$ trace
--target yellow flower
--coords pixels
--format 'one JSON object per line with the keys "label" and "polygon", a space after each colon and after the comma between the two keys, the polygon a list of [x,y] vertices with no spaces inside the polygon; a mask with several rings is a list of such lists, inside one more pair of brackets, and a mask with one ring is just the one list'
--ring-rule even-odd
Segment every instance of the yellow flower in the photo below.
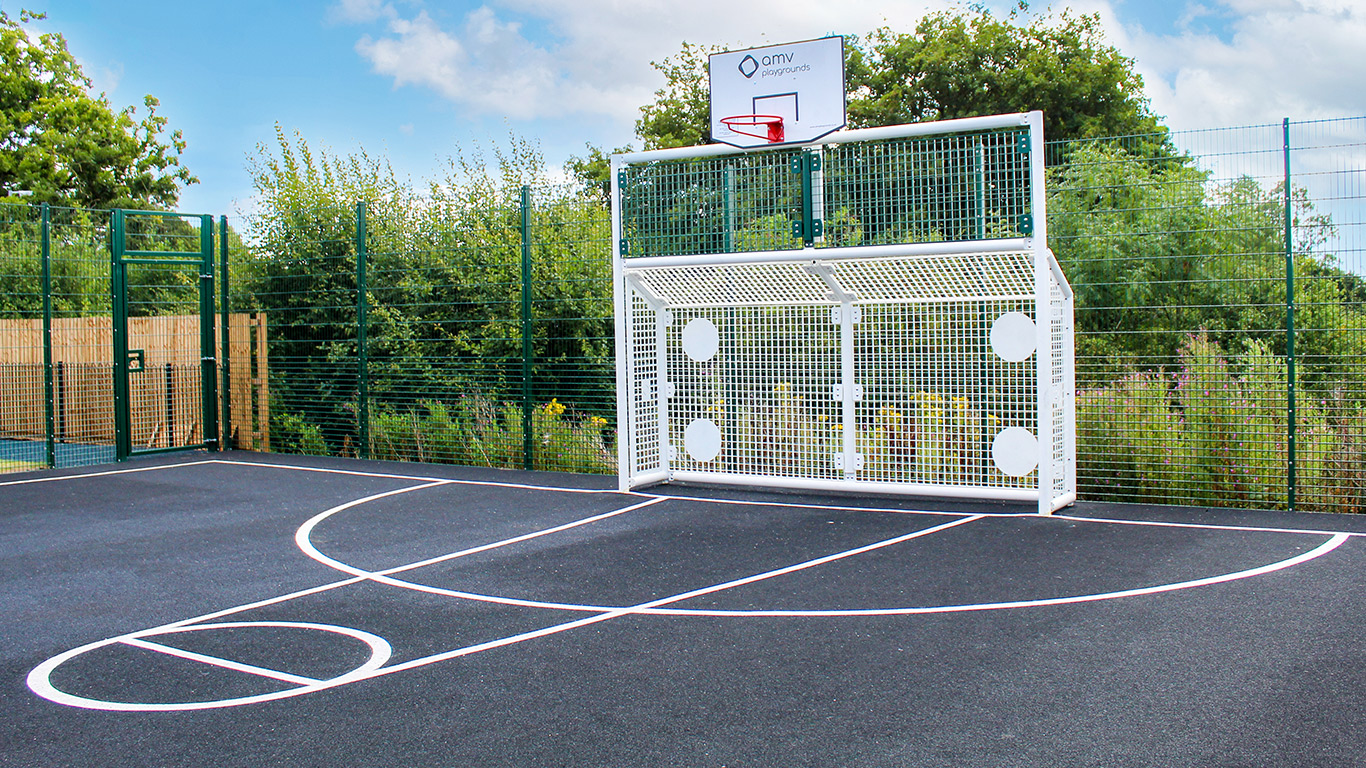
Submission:
{"label": "yellow flower", "polygon": [[565,411],[565,407],[561,404],[559,404],[557,398],[552,398],[552,400],[544,406],[544,412],[548,415],[557,416],[562,415]]}
{"label": "yellow flower", "polygon": [[590,424],[595,427],[604,427],[607,423],[607,419],[597,416],[590,416]]}
{"label": "yellow flower", "polygon": [[823,422],[828,421],[829,418],[827,414],[822,413],[817,416],[819,422]]}

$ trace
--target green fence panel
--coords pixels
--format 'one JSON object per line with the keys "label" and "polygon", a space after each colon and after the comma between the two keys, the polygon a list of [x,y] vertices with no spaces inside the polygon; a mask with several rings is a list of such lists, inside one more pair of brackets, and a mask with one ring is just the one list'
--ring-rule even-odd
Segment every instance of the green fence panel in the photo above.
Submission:
{"label": "green fence panel", "polygon": [[[1048,147],[1049,239],[1077,294],[1078,470],[1082,498],[1090,500],[1366,512],[1366,177],[1365,117],[1051,143]],[[228,375],[228,347],[250,356],[269,399],[251,446],[280,452],[599,473],[615,472],[615,399],[609,213],[600,196],[569,186],[490,183],[472,192],[400,193],[362,201],[320,194],[219,225],[223,422],[251,401]],[[816,246],[983,239],[1024,234],[1031,224],[1027,198],[1003,193],[1021,166],[1020,148],[1010,132],[988,132],[934,148],[885,142],[824,148],[818,158],[794,148],[643,166],[622,179],[629,255],[800,249],[807,231],[792,226],[816,215],[824,224]],[[112,455],[111,386],[107,339],[70,330],[110,314],[107,213],[51,208],[46,229],[40,206],[0,205],[0,471],[89,463]],[[263,343],[229,342],[227,317],[264,312]]]}

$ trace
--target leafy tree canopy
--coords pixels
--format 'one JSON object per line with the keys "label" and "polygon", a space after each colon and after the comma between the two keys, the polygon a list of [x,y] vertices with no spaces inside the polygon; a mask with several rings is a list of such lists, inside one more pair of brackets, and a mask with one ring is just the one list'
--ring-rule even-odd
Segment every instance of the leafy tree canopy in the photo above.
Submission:
{"label": "leafy tree canopy", "polygon": [[[1176,154],[1158,117],[1152,114],[1133,60],[1105,41],[1098,15],[1030,15],[1026,3],[1002,19],[982,7],[929,14],[908,34],[883,27],[862,38],[846,38],[847,103],[850,127],[859,128],[1041,109],[1045,114],[1045,135],[1050,141],[1111,136],[1143,136],[1143,152],[1151,157]],[[710,142],[708,56],[723,47],[684,43],[678,54],[651,64],[665,77],[665,85],[656,92],[654,101],[641,107],[635,130],[645,149],[698,145]],[[603,151],[590,146],[588,158],[572,158],[565,170],[591,188],[607,183]]]}
{"label": "leafy tree canopy", "polygon": [[868,35],[862,44],[850,45],[846,65],[850,124],[857,128],[1035,110],[1045,112],[1045,137],[1051,141],[1101,137],[1154,135],[1148,151],[1167,149],[1166,130],[1151,111],[1133,61],[1105,41],[1098,15],[1034,16],[1026,22],[1017,10],[1002,20],[979,8],[972,13],[941,12],[925,16],[912,33],[899,33],[884,27]]}
{"label": "leafy tree canopy", "polygon": [[104,95],[91,96],[91,82],[69,51],[64,36],[54,33],[34,34],[28,24],[45,16],[22,10],[17,20],[0,11],[0,199],[22,190],[32,192],[32,201],[93,208],[126,207],[172,208],[183,186],[199,181],[179,163],[185,144],[179,129],[166,133],[167,119],[155,113],[160,101],[150,95],[144,97],[145,116],[138,120],[135,106],[115,112]]}

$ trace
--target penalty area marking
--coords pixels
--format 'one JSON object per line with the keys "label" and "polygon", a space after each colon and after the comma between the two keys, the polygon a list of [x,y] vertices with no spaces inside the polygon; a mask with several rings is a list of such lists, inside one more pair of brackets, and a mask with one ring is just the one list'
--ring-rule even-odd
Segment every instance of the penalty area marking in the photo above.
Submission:
{"label": "penalty area marking", "polygon": [[[1105,592],[1050,598],[932,606],[916,606],[867,609],[789,610],[765,609],[739,610],[672,608],[658,606],[609,606],[541,601],[490,595],[443,588],[395,578],[393,574],[414,570],[508,544],[563,530],[671,498],[659,497],[654,500],[547,530],[379,571],[371,571],[351,565],[323,553],[311,541],[311,535],[319,523],[361,502],[349,502],[321,513],[308,521],[296,532],[295,543],[310,558],[344,573],[396,587],[442,596],[523,607],[596,613],[626,612],[647,615],[729,617],[819,617],[916,615],[1039,607],[1082,603],[1149,595],[1207,586],[1259,576],[1295,566],[1331,552],[1351,538],[1353,534],[1176,524],[1142,523],[1162,527],[1203,528],[1329,536],[1328,540],[1313,549],[1283,560],[1234,572],[1178,582]],[[972,515],[949,523],[925,529],[821,559],[823,563],[880,548],[992,516]],[[1093,522],[1109,524],[1117,521],[1068,518],[1070,522]]]}

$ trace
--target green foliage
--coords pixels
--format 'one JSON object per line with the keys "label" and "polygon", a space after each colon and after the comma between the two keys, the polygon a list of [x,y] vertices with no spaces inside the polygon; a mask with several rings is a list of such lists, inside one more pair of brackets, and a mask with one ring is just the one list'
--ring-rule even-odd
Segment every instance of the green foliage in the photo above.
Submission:
{"label": "green foliage", "polygon": [[[1045,112],[1045,135],[1051,140],[1112,136],[1144,136],[1145,154],[1162,156],[1174,154],[1165,129],[1151,112],[1132,59],[1105,42],[1099,15],[1037,15],[1024,24],[1016,11],[1001,20],[980,6],[964,10],[942,11],[925,16],[912,33],[899,32],[885,27],[858,39],[846,37],[846,85],[850,126],[857,128],[1036,110]],[[685,43],[676,55],[652,64],[665,77],[665,85],[655,93],[655,101],[642,107],[635,131],[647,149],[699,145],[710,141],[708,55],[723,48]]]}
{"label": "green foliage", "polygon": [[[1144,159],[1113,143],[1078,142],[1068,154],[1068,163],[1053,169],[1048,198],[1050,244],[1077,294],[1078,357],[1154,366],[1173,365],[1189,330],[1201,327],[1224,345],[1246,339],[1260,340],[1284,353],[1285,295],[1284,187],[1265,188],[1246,176],[1221,185],[1210,181],[1209,174],[1184,161]],[[1323,330],[1366,326],[1361,303],[1348,300],[1360,278],[1338,268],[1322,248],[1332,231],[1331,221],[1315,212],[1303,189],[1292,194],[1295,271],[1302,278],[1296,283],[1297,326]],[[1366,354],[1360,334],[1321,332],[1297,336],[1297,352],[1314,362],[1300,369],[1300,380],[1312,386],[1352,375],[1349,370],[1331,368],[1347,358]]]}
{"label": "green foliage", "polygon": [[318,424],[307,421],[305,417],[296,413],[285,412],[272,415],[272,429],[274,436],[276,450],[285,453],[325,456],[330,454],[329,448],[322,435],[322,431]]}
{"label": "green foliage", "polygon": [[611,154],[619,154],[632,151],[632,146],[619,147],[609,153],[588,143],[586,157],[571,156],[564,165],[565,173],[576,180],[593,200],[604,206],[609,203],[611,192]]}
{"label": "green foliage", "polygon": [[636,134],[644,143],[645,150],[705,144],[710,140],[710,90],[708,74],[708,56],[724,49],[718,45],[705,46],[691,44],[685,41],[679,53],[651,65],[665,77],[666,85],[655,92],[656,101],[640,108],[641,117],[636,122]]}
{"label": "green foliage", "polygon": [[[1264,341],[1245,340],[1244,351],[1232,360],[1204,331],[1186,336],[1174,371],[1134,371],[1118,380],[1078,391],[1078,454],[1086,464],[1081,476],[1081,494],[1108,500],[1268,508],[1284,508],[1288,483],[1287,371],[1285,358],[1274,355]],[[1297,410],[1297,509],[1320,511],[1361,511],[1366,478],[1361,468],[1366,460],[1365,426],[1353,411],[1333,407],[1312,398],[1301,398]]]}
{"label": "green foliage", "polygon": [[29,190],[33,201],[92,208],[168,208],[173,207],[183,186],[198,182],[179,162],[185,143],[179,129],[164,135],[168,120],[155,112],[160,102],[150,94],[144,98],[145,116],[138,120],[135,106],[115,112],[104,96],[90,96],[91,84],[59,33],[32,34],[28,24],[45,16],[22,11],[17,21],[0,10],[0,198],[17,190]]}
{"label": "green foliage", "polygon": [[[522,409],[477,395],[462,397],[452,406],[437,400],[423,400],[406,408],[384,407],[373,421],[371,457],[380,459],[523,469]],[[554,399],[533,411],[533,469],[604,474],[615,471],[615,457],[602,433],[607,420],[596,416],[570,413]]]}
{"label": "green foliage", "polygon": [[1051,140],[1136,135],[1149,136],[1148,150],[1171,154],[1165,130],[1150,111],[1141,78],[1134,70],[1133,61],[1105,42],[1099,15],[1076,16],[1066,11],[1056,18],[1041,15],[1021,24],[1015,11],[1003,20],[980,8],[971,12],[943,11],[924,16],[913,33],[900,33],[884,27],[849,47],[846,78],[850,93],[848,109],[852,127],[869,127],[1042,109],[1045,117],[1044,135]]}
{"label": "green foliage", "polygon": [[611,223],[604,208],[589,196],[547,184],[542,156],[533,145],[515,138],[488,157],[478,148],[451,157],[442,175],[419,192],[395,177],[388,165],[361,152],[345,157],[312,150],[301,138],[288,139],[278,128],[275,148],[261,147],[251,166],[259,197],[259,212],[249,223],[242,262],[233,277],[241,305],[268,312],[271,342],[272,397],[272,413],[308,413],[332,451],[353,456],[359,450],[360,343],[356,202],[363,201],[366,215],[366,373],[373,428],[394,431],[393,413],[406,412],[419,397],[450,403],[477,394],[497,404],[519,396],[522,377],[522,188],[536,189],[530,215],[533,375],[539,392],[553,393],[594,411],[607,411],[612,405],[600,389],[612,371],[610,264],[603,256]]}
{"label": "green foliage", "polygon": [[[51,301],[55,317],[78,317],[102,314],[109,312],[109,257],[105,233],[108,222],[107,213],[54,207],[51,211]],[[35,318],[42,315],[41,273],[41,213],[37,206],[0,203],[0,279],[6,287],[0,294],[0,318]]]}

